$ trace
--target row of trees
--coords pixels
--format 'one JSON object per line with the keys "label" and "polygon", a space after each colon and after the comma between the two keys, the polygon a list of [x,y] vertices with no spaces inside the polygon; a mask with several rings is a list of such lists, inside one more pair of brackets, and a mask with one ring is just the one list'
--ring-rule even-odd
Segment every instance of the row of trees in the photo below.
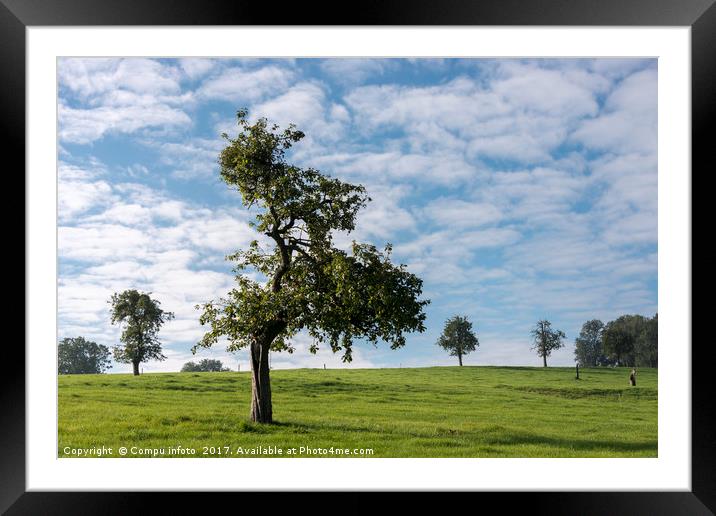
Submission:
{"label": "row of trees", "polygon": [[579,336],[575,341],[575,361],[582,367],[616,365],[634,367],[658,367],[658,313],[651,318],[640,315],[624,315],[606,324],[599,320],[591,320],[584,323]]}
{"label": "row of trees", "polygon": [[[174,314],[161,309],[160,302],[150,297],[150,293],[143,293],[133,289],[113,294],[109,300],[111,323],[122,326],[120,338],[121,345],[115,346],[112,351],[114,360],[121,363],[132,363],[134,375],[139,375],[141,363],[152,360],[165,360],[158,337],[158,332],[164,323],[174,318]],[[58,346],[58,374],[91,374],[102,373],[111,366],[109,348],[81,337],[63,339]]]}
{"label": "row of trees", "polygon": [[[63,338],[58,345],[58,374],[99,374],[104,373],[112,367],[110,358],[111,353],[108,347],[86,339],[82,336],[73,338]],[[203,359],[197,363],[189,361],[183,365],[180,372],[219,372],[230,371],[219,359]]]}
{"label": "row of trees", "polygon": [[[575,340],[575,360],[580,366],[587,367],[616,365],[634,367],[658,367],[658,313],[652,319],[641,315],[624,315],[606,324],[599,320],[590,320],[583,324],[580,334]],[[443,331],[436,344],[458,358],[459,365],[463,366],[463,357],[474,351],[479,344],[471,323],[466,316],[454,316],[446,321]],[[531,331],[533,342],[532,348],[543,361],[543,366],[547,368],[547,359],[554,350],[564,347],[565,332],[554,328],[549,320],[539,320]]]}
{"label": "row of trees", "polygon": [[[585,322],[575,342],[575,361],[582,367],[608,366],[617,365],[651,367],[658,367],[658,314],[651,319],[640,315],[626,315],[606,324],[596,319]],[[58,349],[58,373],[65,374],[102,373],[111,368],[110,351],[106,346],[79,337],[62,339]],[[436,344],[458,359],[459,365],[463,366],[463,357],[476,350],[480,343],[467,316],[454,316],[446,321],[443,331]],[[543,360],[543,365],[547,368],[547,359],[553,350],[563,347],[566,336],[562,330],[553,329],[549,320],[540,320],[532,330],[533,348]],[[219,359],[203,359],[197,363],[190,361],[183,365],[180,372],[215,372],[230,371]],[[161,356],[160,344],[155,341],[150,348],[150,352],[142,354],[140,362]],[[126,345],[120,350],[115,349],[115,356],[139,358],[140,353],[135,353]]]}

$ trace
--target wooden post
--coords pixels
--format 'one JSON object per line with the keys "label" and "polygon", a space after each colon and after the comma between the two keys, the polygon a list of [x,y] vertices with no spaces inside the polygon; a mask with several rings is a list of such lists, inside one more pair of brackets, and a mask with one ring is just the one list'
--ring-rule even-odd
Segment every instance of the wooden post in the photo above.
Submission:
{"label": "wooden post", "polygon": [[579,380],[580,379],[579,374],[579,364],[576,364],[576,380]]}

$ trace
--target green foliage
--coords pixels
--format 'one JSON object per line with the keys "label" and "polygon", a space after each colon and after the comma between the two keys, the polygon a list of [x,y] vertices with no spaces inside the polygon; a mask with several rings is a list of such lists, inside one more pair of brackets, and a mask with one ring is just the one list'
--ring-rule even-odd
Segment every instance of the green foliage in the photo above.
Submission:
{"label": "green foliage", "polygon": [[[263,242],[253,241],[247,248],[227,257],[235,263],[237,285],[225,298],[196,307],[201,310],[200,323],[210,328],[192,351],[196,352],[197,347],[210,347],[222,337],[227,337],[230,352],[260,341],[274,351],[294,351],[288,340],[304,328],[314,339],[311,351],[315,353],[321,343],[327,343],[334,352],[343,351],[343,361],[351,361],[353,340],[363,338],[375,344],[379,340],[388,341],[393,349],[405,345],[404,333],[425,330],[423,308],[429,301],[418,299],[422,291],[422,281],[401,265],[396,266],[390,261],[391,245],[380,252],[375,246],[353,242],[350,254],[332,246],[332,231],[353,231],[357,214],[369,200],[363,186],[346,183],[309,168],[305,169],[286,163],[285,153],[305,136],[292,125],[284,131],[262,119],[251,125],[246,118],[247,112],[242,110],[237,113],[239,133],[234,140],[223,134],[228,143],[219,156],[221,178],[238,191],[244,205],[256,212],[253,226],[266,237]],[[263,282],[249,278],[247,272],[259,273],[267,281]]]}
{"label": "green foliage", "polygon": [[581,367],[589,367],[609,365],[610,361],[604,354],[602,348],[602,333],[604,326],[602,321],[595,319],[584,323],[579,335],[575,340],[575,360]]}
{"label": "green foliage", "polygon": [[229,371],[229,368],[225,368],[220,360],[216,359],[203,359],[197,363],[192,361],[185,363],[181,369],[181,372],[214,372]]}
{"label": "green foliage", "polygon": [[106,369],[111,368],[110,354],[109,350],[106,346],[98,344],[92,341],[88,341],[83,337],[78,337],[74,338],[63,338],[58,345],[58,374],[93,374],[104,373]]}
{"label": "green foliage", "polygon": [[437,342],[437,345],[448,351],[451,356],[457,356],[461,366],[463,356],[473,351],[479,346],[479,342],[472,330],[472,323],[468,320],[466,316],[454,316],[446,321],[443,331]]}
{"label": "green foliage", "polygon": [[642,329],[635,342],[635,365],[641,367],[658,367],[658,313],[653,318],[646,320]]}
{"label": "green foliage", "polygon": [[532,349],[537,351],[538,356],[543,358],[545,368],[547,365],[546,358],[550,356],[552,351],[560,348],[564,346],[563,339],[567,338],[564,332],[560,330],[552,329],[550,321],[545,320],[541,320],[536,323],[535,327],[531,332],[533,339],[534,345]]}
{"label": "green foliage", "polygon": [[123,329],[120,339],[123,345],[114,348],[114,360],[123,363],[139,363],[151,360],[162,360],[166,358],[161,351],[161,346],[157,336],[160,329],[165,322],[174,318],[174,314],[161,309],[159,301],[150,298],[150,293],[143,293],[136,290],[126,290],[121,293],[114,293],[110,299],[111,307],[111,324],[121,324]]}
{"label": "green foliage", "polygon": [[[58,455],[64,456],[66,446],[87,448],[100,445],[111,446],[115,457],[120,446],[153,447],[195,447],[200,455],[204,445],[252,448],[256,446],[346,448],[373,448],[377,457],[656,457],[658,452],[658,430],[657,369],[639,369],[638,387],[628,387],[629,368],[580,368],[580,382],[574,382],[574,368],[492,367],[456,367],[385,369],[303,369],[271,371],[276,425],[251,424],[247,420],[252,376],[247,372],[199,373],[148,373],[136,378],[123,374],[58,377]],[[200,457],[224,458],[228,456],[215,454]]]}
{"label": "green foliage", "polygon": [[619,365],[646,367],[655,367],[658,362],[658,318],[656,314],[652,320],[641,315],[624,315],[606,324],[602,336],[602,344],[605,353]]}

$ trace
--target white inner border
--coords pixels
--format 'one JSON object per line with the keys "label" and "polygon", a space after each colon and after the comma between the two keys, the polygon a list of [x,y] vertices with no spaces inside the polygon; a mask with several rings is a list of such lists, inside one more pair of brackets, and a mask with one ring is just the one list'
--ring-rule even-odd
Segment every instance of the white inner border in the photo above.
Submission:
{"label": "white inner border", "polygon": [[[130,28],[109,27],[69,28],[27,27],[27,249],[26,364],[27,422],[27,490],[271,490],[338,489],[405,490],[690,490],[691,416],[691,309],[690,172],[691,168],[690,27],[632,28],[461,27],[309,28],[210,27]],[[660,338],[659,405],[659,455],[653,459],[238,459],[231,460],[211,459],[57,459],[56,422],[56,252],[56,58],[60,56],[237,56],[288,57],[369,56],[400,57],[658,57],[658,185],[658,277]]]}

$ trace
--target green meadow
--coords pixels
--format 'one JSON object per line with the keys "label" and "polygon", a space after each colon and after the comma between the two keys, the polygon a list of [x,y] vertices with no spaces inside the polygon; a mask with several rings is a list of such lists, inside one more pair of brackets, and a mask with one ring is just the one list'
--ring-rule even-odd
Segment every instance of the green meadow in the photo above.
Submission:
{"label": "green meadow", "polygon": [[[628,368],[580,369],[580,380],[575,379],[574,368],[466,367],[398,369],[308,369],[271,371],[275,425],[249,423],[251,384],[249,372],[125,374],[65,375],[58,376],[58,456],[67,457],[87,454],[104,447],[105,456],[120,456],[119,447],[127,448],[127,457],[185,457],[193,449],[193,457],[353,457],[657,457],[657,369],[640,369],[636,388],[628,385]],[[165,450],[163,456],[153,450]]]}

